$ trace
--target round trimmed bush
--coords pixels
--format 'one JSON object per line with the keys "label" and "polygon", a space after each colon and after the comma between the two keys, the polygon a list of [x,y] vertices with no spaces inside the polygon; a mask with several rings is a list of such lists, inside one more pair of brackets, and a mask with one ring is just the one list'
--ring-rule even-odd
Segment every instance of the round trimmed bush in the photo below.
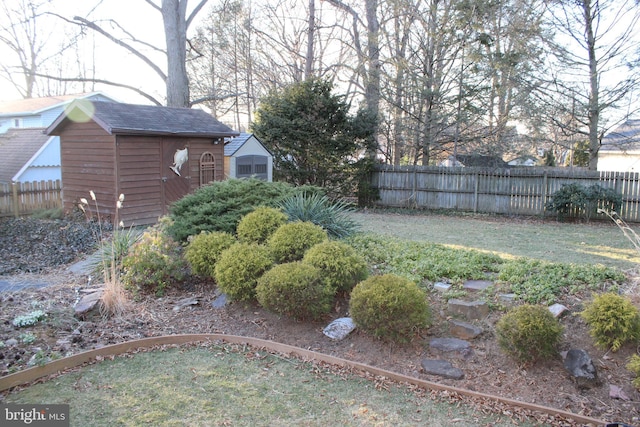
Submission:
{"label": "round trimmed bush", "polygon": [[275,208],[263,206],[257,208],[252,212],[244,216],[239,222],[236,230],[238,238],[241,242],[250,243],[264,244],[273,233],[281,226],[287,222],[288,216],[280,210]]}
{"label": "round trimmed bush", "polygon": [[301,260],[308,249],[328,239],[327,233],[321,227],[310,222],[303,222],[297,221],[285,224],[281,226],[276,230],[268,241],[267,246],[271,251],[276,263],[283,263]]}
{"label": "round trimmed bush", "polygon": [[369,274],[366,262],[351,246],[343,242],[337,241],[325,241],[310,248],[303,257],[303,261],[316,267],[322,271],[324,280],[336,291],[343,291],[350,292],[357,283],[367,278]]}
{"label": "round trimmed bush", "polygon": [[413,282],[408,279],[391,274],[386,274],[381,276],[372,276],[356,285],[351,293],[350,306],[350,314],[356,325],[365,331],[379,338],[401,342],[409,342],[416,332],[429,326],[431,318],[429,306],[425,293]]}
{"label": "round trimmed bush", "polygon": [[190,266],[193,273],[206,277],[213,278],[215,265],[219,258],[222,252],[237,242],[234,236],[225,232],[202,232],[191,239],[185,250],[185,258]]}
{"label": "round trimmed bush", "polygon": [[268,249],[260,245],[241,243],[237,243],[222,252],[215,266],[214,272],[214,276],[219,288],[233,300],[242,301],[254,300],[255,296],[255,289],[257,285],[257,280],[267,271],[272,267],[273,261]]}
{"label": "round trimmed bush", "polygon": [[499,346],[508,354],[521,362],[528,362],[555,356],[557,352],[557,347],[560,341],[562,333],[562,327],[546,306],[526,304],[512,309],[501,318],[496,325],[496,331]]}
{"label": "round trimmed bush", "polygon": [[331,310],[334,294],[334,290],[322,280],[322,271],[311,265],[298,261],[294,262],[276,265],[259,279],[256,292],[258,302],[264,307],[273,312],[298,319],[317,319]]}
{"label": "round trimmed bush", "polygon": [[633,304],[630,299],[614,293],[604,293],[595,297],[580,314],[589,326],[591,335],[594,339],[596,344],[603,348],[610,348],[614,352],[618,350],[627,342],[634,342],[640,339],[640,311]]}

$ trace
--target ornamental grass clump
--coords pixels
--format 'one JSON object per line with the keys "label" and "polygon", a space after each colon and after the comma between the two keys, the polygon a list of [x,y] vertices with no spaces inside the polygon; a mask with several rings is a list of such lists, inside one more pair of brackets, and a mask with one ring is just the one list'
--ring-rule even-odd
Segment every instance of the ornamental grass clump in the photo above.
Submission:
{"label": "ornamental grass clump", "polygon": [[401,342],[409,342],[416,333],[430,325],[431,319],[429,306],[425,292],[418,287],[416,283],[404,278],[390,274],[379,276],[372,276],[356,285],[351,293],[350,304],[350,315],[358,327],[376,337],[386,340]]}
{"label": "ornamental grass clump", "polygon": [[236,238],[231,234],[224,232],[203,232],[191,238],[185,250],[184,256],[193,273],[202,277],[213,278],[215,274],[215,266],[223,251],[227,249],[237,242]]}
{"label": "ornamental grass clump", "polygon": [[363,257],[358,254],[353,247],[343,242],[337,241],[325,241],[310,248],[303,257],[303,261],[318,268],[322,271],[323,280],[336,291],[350,292],[356,284],[368,277],[369,273],[367,264]]}
{"label": "ornamental grass clump", "polygon": [[264,244],[279,227],[286,223],[288,219],[287,215],[280,210],[272,207],[262,206],[257,208],[243,217],[238,224],[236,231],[238,238],[241,242],[248,243]]}
{"label": "ornamental grass clump", "polygon": [[633,304],[629,298],[613,293],[603,293],[605,294],[596,295],[593,299],[580,314],[590,328],[590,334],[594,339],[596,345],[602,348],[609,348],[614,352],[618,350],[627,342],[637,342],[640,338],[640,311]]}
{"label": "ornamental grass clump", "polygon": [[535,361],[552,357],[557,354],[557,348],[562,335],[562,327],[546,306],[526,304],[512,309],[500,319],[496,325],[496,333],[498,337],[498,343],[502,350],[522,363]]}
{"label": "ornamental grass clump", "polygon": [[283,263],[297,261],[302,259],[308,249],[329,239],[327,234],[321,227],[310,222],[303,222],[297,221],[285,224],[279,227],[268,240],[267,245],[273,256],[276,263]]}
{"label": "ornamental grass clump", "polygon": [[322,271],[311,265],[299,261],[277,265],[259,278],[256,293],[258,302],[265,308],[273,312],[300,320],[307,319],[316,320],[330,311],[335,293],[333,288],[322,280]]}
{"label": "ornamental grass clump", "polygon": [[214,276],[218,286],[230,299],[238,301],[249,301],[255,299],[257,282],[260,277],[272,267],[273,261],[270,251],[265,247],[261,245],[242,243],[236,243],[221,253],[220,257],[215,265]]}
{"label": "ornamental grass clump", "polygon": [[286,198],[279,203],[279,207],[287,214],[291,221],[296,221],[311,222],[322,227],[333,238],[345,238],[355,233],[360,226],[348,215],[355,210],[347,203],[343,201],[332,201],[325,195],[320,194],[316,192],[307,192],[303,193],[298,193]]}

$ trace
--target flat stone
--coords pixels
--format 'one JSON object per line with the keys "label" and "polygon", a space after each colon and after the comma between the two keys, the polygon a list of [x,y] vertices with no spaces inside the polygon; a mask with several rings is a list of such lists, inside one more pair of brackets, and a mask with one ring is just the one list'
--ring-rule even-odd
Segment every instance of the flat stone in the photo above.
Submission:
{"label": "flat stone", "polygon": [[469,290],[472,291],[481,291],[493,286],[493,282],[488,280],[469,280],[463,283],[463,289]]}
{"label": "flat stone", "polygon": [[457,320],[450,320],[450,332],[454,337],[465,340],[476,338],[484,331],[479,327],[469,323]]}
{"label": "flat stone", "polygon": [[509,293],[505,294],[498,294],[498,298],[499,298],[501,302],[509,305],[514,303],[516,299],[516,294],[514,293]]}
{"label": "flat stone", "polygon": [[451,363],[447,361],[443,360],[427,359],[423,359],[421,363],[423,368],[426,373],[452,379],[458,380],[464,378],[464,373],[461,369],[453,367]]}
{"label": "flat stone", "polygon": [[433,286],[434,290],[441,291],[439,292],[444,292],[450,289],[451,287],[451,285],[443,282],[436,282]]}
{"label": "flat stone", "polygon": [[469,342],[461,339],[455,338],[435,338],[430,341],[429,345],[431,349],[444,353],[452,357],[459,358],[467,358],[472,354],[472,350]]}
{"label": "flat stone", "polygon": [[609,397],[613,399],[618,399],[626,401],[630,401],[630,399],[628,396],[621,387],[616,385],[610,384],[610,386]]}
{"label": "flat stone", "polygon": [[97,304],[100,300],[104,292],[96,292],[83,296],[74,307],[75,316],[80,317],[91,311],[95,308]]}
{"label": "flat stone", "polygon": [[448,301],[448,308],[450,313],[464,316],[467,320],[477,320],[486,317],[489,313],[489,309],[488,304],[484,301],[465,301],[457,299],[452,299]]}
{"label": "flat stone", "polygon": [[172,310],[176,312],[187,306],[197,305],[199,302],[199,297],[190,297],[179,300],[174,306]]}
{"label": "flat stone", "polygon": [[549,310],[555,318],[558,318],[562,316],[568,309],[567,307],[561,304],[557,303],[548,307]]}
{"label": "flat stone", "polygon": [[222,293],[220,293],[211,304],[212,308],[219,309],[224,308],[227,304],[228,300],[226,294]]}
{"label": "flat stone", "polygon": [[356,328],[356,326],[352,319],[348,317],[344,317],[336,319],[323,329],[323,334],[332,339],[337,340],[341,340],[343,339]]}

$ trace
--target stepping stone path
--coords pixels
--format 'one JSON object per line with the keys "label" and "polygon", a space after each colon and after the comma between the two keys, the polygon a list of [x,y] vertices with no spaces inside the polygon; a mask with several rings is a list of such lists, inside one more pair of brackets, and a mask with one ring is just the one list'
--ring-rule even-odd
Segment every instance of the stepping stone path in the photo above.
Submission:
{"label": "stepping stone path", "polygon": [[469,342],[468,341],[456,338],[435,338],[430,341],[429,348],[439,353],[447,355],[454,358],[465,359],[473,353]]}
{"label": "stepping stone path", "polygon": [[486,301],[477,300],[472,302],[456,299],[452,299],[448,301],[448,309],[450,313],[460,315],[469,320],[478,320],[486,317],[489,313],[489,307]]}
{"label": "stepping stone path", "polygon": [[427,374],[437,375],[443,377],[458,380],[464,378],[464,372],[460,369],[452,366],[450,362],[444,360],[424,359],[421,363],[424,370]]}
{"label": "stepping stone path", "polygon": [[463,289],[473,291],[481,291],[486,289],[493,285],[493,282],[488,280],[467,280],[463,285]]}
{"label": "stepping stone path", "polygon": [[441,282],[437,282],[433,284],[434,290],[436,290],[441,292],[445,292],[451,288],[451,285],[447,283]]}
{"label": "stepping stone path", "polygon": [[479,327],[469,323],[457,320],[451,320],[450,325],[450,332],[454,337],[465,340],[475,338],[484,331]]}

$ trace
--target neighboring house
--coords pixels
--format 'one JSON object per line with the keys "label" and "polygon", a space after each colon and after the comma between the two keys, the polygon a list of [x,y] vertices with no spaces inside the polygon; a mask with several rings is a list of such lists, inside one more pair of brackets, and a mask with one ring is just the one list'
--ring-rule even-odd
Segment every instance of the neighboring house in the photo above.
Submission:
{"label": "neighboring house", "polygon": [[224,144],[224,157],[225,173],[228,178],[232,178],[255,177],[270,182],[272,181],[273,158],[271,153],[254,134],[247,133],[243,133]]}
{"label": "neighboring house", "polygon": [[[224,179],[224,140],[240,134],[201,110],[195,109],[162,107],[105,102],[88,102],[75,101],[47,129],[48,135],[60,135],[63,191],[63,210],[68,211],[74,209],[82,198],[88,198],[90,191],[94,191],[101,215],[124,221],[127,226],[152,224],[168,212],[168,205],[203,185]],[[116,201],[121,193],[125,196],[124,205],[121,210],[116,210]]]}
{"label": "neighboring house", "polygon": [[632,172],[640,172],[640,119],[631,119],[607,134],[601,141],[601,145],[598,154],[597,171],[603,171]]}
{"label": "neighboring house", "polygon": [[439,166],[451,167],[455,165],[457,167],[479,167],[502,168],[507,168],[508,164],[500,158],[496,156],[478,155],[457,155],[455,158],[455,164],[453,156],[450,156],[445,162],[441,162]]}
{"label": "neighboring house", "polygon": [[60,145],[58,136],[49,136],[44,133],[44,129],[54,121],[74,99],[97,100],[116,102],[113,98],[98,92],[91,93],[50,97],[26,99],[4,102],[0,102],[0,155],[3,161],[0,165],[0,182],[24,182],[56,180],[61,179],[60,162]]}
{"label": "neighboring house", "polygon": [[59,145],[55,143],[58,138],[46,135],[43,128],[31,128],[29,129],[11,129],[0,135],[0,156],[2,160],[0,168],[0,183],[25,182],[57,180],[61,180],[60,161],[60,152]]}
{"label": "neighboring house", "polygon": [[525,156],[518,157],[508,162],[509,167],[510,166],[523,166],[530,167],[537,166],[538,164],[538,159],[533,156],[529,155],[525,155]]}

